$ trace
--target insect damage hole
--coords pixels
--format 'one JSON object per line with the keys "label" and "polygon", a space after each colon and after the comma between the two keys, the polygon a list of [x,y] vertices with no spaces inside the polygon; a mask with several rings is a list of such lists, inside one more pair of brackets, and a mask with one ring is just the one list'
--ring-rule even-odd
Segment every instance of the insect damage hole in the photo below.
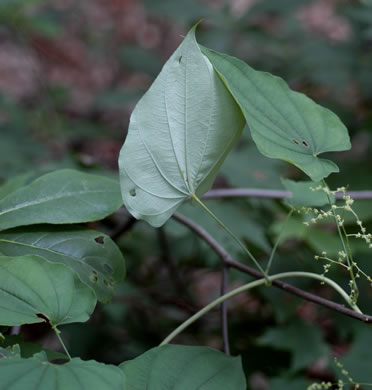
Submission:
{"label": "insect damage hole", "polygon": [[303,139],[302,144],[306,147],[308,147],[309,146],[307,142],[304,140]]}
{"label": "insect damage hole", "polygon": [[180,56],[178,59],[178,63],[181,63],[181,61],[183,57],[184,56]]}
{"label": "insect damage hole", "polygon": [[291,141],[297,145],[301,144],[294,138],[292,138]]}
{"label": "insect damage hole", "polygon": [[95,243],[102,244],[103,246],[105,238],[104,236],[99,236],[95,238],[94,237],[94,241],[97,242]]}
{"label": "insect damage hole", "polygon": [[130,196],[135,197],[136,195],[136,190],[137,189],[133,188],[129,191]]}
{"label": "insect damage hole", "polygon": [[98,282],[98,275],[97,271],[93,270],[91,274],[89,276],[89,280],[90,278],[91,282],[96,283]]}

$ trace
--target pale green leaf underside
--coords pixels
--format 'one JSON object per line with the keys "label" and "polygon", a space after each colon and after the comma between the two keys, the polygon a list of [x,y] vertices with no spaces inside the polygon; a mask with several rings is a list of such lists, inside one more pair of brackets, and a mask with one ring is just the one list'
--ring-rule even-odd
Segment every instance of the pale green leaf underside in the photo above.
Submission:
{"label": "pale green leaf underside", "polygon": [[18,228],[0,232],[0,255],[12,256],[35,255],[41,256],[52,262],[64,264],[77,273],[80,279],[92,289],[100,301],[107,301],[113,296],[114,284],[122,280],[125,275],[125,264],[124,259],[118,247],[107,235],[81,227],[71,226],[54,226],[38,225],[36,226]]}
{"label": "pale green leaf underside", "polygon": [[193,389],[214,390],[241,390],[246,389],[245,375],[242,369],[240,358],[228,356],[218,351],[205,347],[195,347],[176,345],[166,345],[161,347],[153,348],[137,358],[131,361],[125,362],[120,365],[127,377],[127,390],[161,390],[165,389],[170,390],[189,390]]}
{"label": "pale green leaf underside", "polygon": [[0,360],[0,390],[23,390],[27,389],[48,390],[57,390],[61,389],[76,390],[126,390],[125,381],[125,377],[121,370],[116,366],[103,364],[93,361],[85,361],[75,358],[65,364],[59,365],[50,363],[42,359],[42,354],[38,354],[34,358],[24,359],[17,357],[13,357],[5,358]]}
{"label": "pale green leaf underside", "polygon": [[26,225],[45,223],[57,224],[70,223],[80,223],[94,221],[104,218],[112,213],[121,206],[122,202],[118,183],[114,180],[99,176],[68,169],[64,169],[43,175],[35,180],[9,193],[0,200],[0,230]]}
{"label": "pale green leaf underside", "polygon": [[261,153],[268,157],[281,159],[292,163],[302,170],[314,181],[318,181],[339,170],[336,164],[329,160],[319,158],[318,155],[325,152],[340,151],[350,149],[350,142],[347,130],[338,117],[328,109],[322,107],[303,94],[291,90],[282,79],[268,73],[256,71],[239,59],[204,48],[203,53],[207,56],[243,111],[254,141]]}
{"label": "pale green leaf underside", "polygon": [[122,194],[125,206],[136,218],[145,220],[154,226],[159,226],[165,223],[180,204],[193,193],[200,195],[210,188],[219,168],[229,151],[240,135],[244,124],[244,119],[238,107],[214,70],[208,59],[202,54],[195,39],[195,26],[164,66],[161,72],[150,88],[137,105],[131,116],[128,135],[120,154],[119,163]]}
{"label": "pale green leaf underside", "polygon": [[77,278],[75,274],[64,265],[51,263],[39,256],[8,257],[0,256],[0,325],[11,326],[41,322],[45,320],[36,315],[41,314],[47,318],[52,326],[76,322],[84,322],[88,319],[96,304],[96,299],[92,291]]}
{"label": "pale green leaf underside", "polygon": [[[319,186],[323,187],[323,184],[320,182],[304,181],[298,181],[298,182],[287,179],[282,179],[282,184],[288,191],[292,192],[292,196],[290,198],[286,199],[286,203],[293,206],[313,206],[318,207],[323,206],[329,204],[329,200],[326,194],[323,190],[316,190]],[[333,205],[335,198],[333,194],[329,194],[330,200]]]}

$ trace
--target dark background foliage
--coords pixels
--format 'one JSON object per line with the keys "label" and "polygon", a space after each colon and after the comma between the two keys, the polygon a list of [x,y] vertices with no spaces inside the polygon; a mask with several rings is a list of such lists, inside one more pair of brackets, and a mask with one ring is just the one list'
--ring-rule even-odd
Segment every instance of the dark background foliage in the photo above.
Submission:
{"label": "dark background foliage", "polygon": [[[209,47],[241,58],[257,69],[271,72],[284,78],[293,89],[303,92],[339,115],[349,129],[353,146],[352,150],[332,156],[339,165],[342,172],[329,178],[331,186],[349,185],[352,190],[371,189],[372,113],[372,5],[371,1],[341,0],[228,0],[78,0],[1,0],[0,5],[0,182],[28,170],[47,171],[63,167],[70,167],[117,177],[117,157],[125,136],[131,111],[192,24],[203,18],[198,30],[198,41]],[[92,319],[86,324],[65,326],[64,332],[71,355],[113,363],[133,358],[159,343],[174,327],[219,294],[221,273],[218,258],[190,232],[171,221],[163,228],[156,230],[139,221],[125,230],[129,215],[123,210],[93,227],[113,235],[127,259],[128,279],[118,288],[112,303],[98,306]],[[342,361],[356,381],[372,382],[370,373],[372,334],[368,326],[269,288],[238,296],[229,303],[229,323],[232,352],[242,355],[250,389],[299,389],[316,380],[334,380],[342,375],[333,363],[333,355]],[[209,206],[240,236],[244,238],[258,257],[265,262],[287,211],[280,201],[253,199],[209,202]],[[282,189],[280,177],[303,178],[298,170],[282,162],[261,157],[249,137],[247,131],[224,165],[215,187]],[[287,227],[287,234],[275,260],[273,271],[293,270],[324,271],[312,257],[323,250],[336,254],[339,249],[333,226],[328,224],[303,231],[300,217],[296,216]],[[177,343],[207,345],[217,348],[222,346],[219,312],[213,311],[177,338]],[[184,205],[181,211],[201,224],[237,259],[246,260],[234,244],[213,222],[189,205]],[[42,324],[22,327],[26,341],[40,342],[49,347],[58,347],[54,338]],[[372,201],[361,201],[355,206],[367,228],[372,226]],[[338,299],[329,289],[316,283],[300,281],[299,286],[331,299]],[[370,285],[362,284],[360,305],[364,311],[372,313]],[[361,266],[371,274],[370,251],[357,248],[355,253]],[[347,288],[348,275],[334,266],[329,273]],[[231,288],[250,279],[231,271]]]}

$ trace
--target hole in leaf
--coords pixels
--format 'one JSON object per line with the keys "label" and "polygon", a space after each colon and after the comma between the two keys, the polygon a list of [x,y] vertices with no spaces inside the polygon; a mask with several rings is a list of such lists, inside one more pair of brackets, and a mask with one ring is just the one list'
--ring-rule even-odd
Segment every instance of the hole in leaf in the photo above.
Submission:
{"label": "hole in leaf", "polygon": [[298,145],[299,145],[299,142],[294,138],[291,139],[292,141],[293,142]]}
{"label": "hole in leaf", "polygon": [[48,318],[43,314],[41,313],[37,313],[36,315],[37,317],[42,319],[48,324],[50,324],[50,322]]}
{"label": "hole in leaf", "polygon": [[178,59],[178,62],[181,63],[182,57],[181,55]]}
{"label": "hole in leaf", "polygon": [[106,262],[103,266],[103,267],[105,271],[106,272],[110,274],[114,273],[113,272],[113,268],[108,264]]}
{"label": "hole in leaf", "polygon": [[302,144],[306,147],[308,147],[309,146],[307,142],[304,140],[303,139]]}
{"label": "hole in leaf", "polygon": [[136,195],[136,189],[134,188],[129,191],[130,196],[135,197]]}
{"label": "hole in leaf", "polygon": [[105,237],[103,236],[99,236],[95,238],[94,241],[98,243],[99,244],[104,244]]}
{"label": "hole in leaf", "polygon": [[98,273],[94,270],[93,270],[89,277],[90,280],[94,283],[96,283],[98,280]]}

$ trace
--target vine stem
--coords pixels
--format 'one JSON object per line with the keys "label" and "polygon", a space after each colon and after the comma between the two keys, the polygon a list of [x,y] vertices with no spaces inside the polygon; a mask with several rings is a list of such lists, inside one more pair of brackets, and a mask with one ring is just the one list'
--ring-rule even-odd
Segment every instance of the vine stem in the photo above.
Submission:
{"label": "vine stem", "polygon": [[[226,300],[240,293],[262,285],[266,284],[265,278],[264,278],[248,283],[225,294],[216,299],[207,305],[181,324],[161,342],[160,346],[168,344],[185,329],[212,309]],[[270,276],[270,281],[293,277],[305,277],[319,280],[322,282],[327,284],[339,293],[350,306],[354,310],[359,313],[361,312],[357,305],[353,302],[345,291],[334,281],[321,275],[305,272],[296,271],[292,272],[286,272]]]}
{"label": "vine stem", "polygon": [[267,274],[263,268],[260,265],[253,255],[249,250],[235,234],[216,216],[194,193],[190,197],[197,202],[215,221],[229,234],[240,247],[249,257],[254,263],[260,271],[264,276],[266,281],[266,283],[270,284],[270,280]]}
{"label": "vine stem", "polygon": [[58,327],[52,327],[52,328],[56,334],[57,337],[68,358],[71,362],[72,359],[60,335],[61,332],[56,328]]}

